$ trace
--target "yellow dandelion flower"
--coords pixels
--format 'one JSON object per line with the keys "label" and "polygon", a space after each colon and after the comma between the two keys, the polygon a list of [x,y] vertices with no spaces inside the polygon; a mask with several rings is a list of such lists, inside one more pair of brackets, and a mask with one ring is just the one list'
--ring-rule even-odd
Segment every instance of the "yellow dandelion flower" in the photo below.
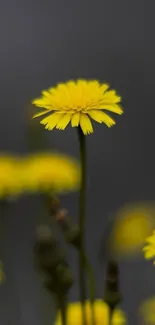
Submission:
{"label": "yellow dandelion flower", "polygon": [[[96,325],[109,325],[109,308],[107,304],[101,300],[96,300],[94,304],[95,317]],[[82,325],[82,317],[81,306],[79,302],[74,302],[76,303],[71,303],[68,305],[67,312],[67,324],[70,325]],[[116,309],[113,314],[111,325],[122,325],[126,324],[126,319],[125,315],[120,309]],[[87,325],[92,325],[91,310],[90,304],[87,300],[85,306],[86,313]],[[58,313],[56,320],[55,325],[62,325],[60,310]]]}
{"label": "yellow dandelion flower", "polygon": [[51,154],[47,152],[48,153],[39,153],[31,155],[24,159],[21,163],[21,182],[23,185],[23,190],[30,192],[45,191],[49,192],[50,191],[59,193],[60,192],[73,190],[78,188],[80,183],[80,169],[78,164],[75,160],[68,157],[64,155],[55,154]]}
{"label": "yellow dandelion flower", "polygon": [[[137,205],[126,208],[123,209],[119,212],[114,225],[110,238],[113,250],[116,254],[121,255],[132,255],[140,252],[145,242],[146,237],[150,235],[153,229],[154,225],[154,219],[152,214],[153,212],[151,205]],[[155,209],[154,212],[155,214]]]}
{"label": "yellow dandelion flower", "polygon": [[[154,230],[152,235],[146,238],[146,244],[144,248],[143,249],[145,259],[155,259],[155,230]],[[155,265],[155,260],[154,263]]]}
{"label": "yellow dandelion flower", "polygon": [[15,196],[19,194],[21,189],[20,186],[20,182],[18,172],[17,163],[18,165],[17,159],[13,158],[15,157],[2,155],[0,157],[0,198],[12,196]]}
{"label": "yellow dandelion flower", "polygon": [[41,124],[45,125],[45,129],[52,130],[55,128],[60,130],[64,130],[71,121],[71,127],[76,127],[80,126],[84,134],[89,134],[93,132],[93,128],[91,123],[90,118],[94,120],[99,123],[105,123],[109,127],[113,126],[115,122],[110,116],[106,114],[106,110],[107,111],[121,115],[124,112],[120,106],[121,97],[117,95],[116,90],[109,90],[109,85],[100,83],[96,80],[89,81],[85,80],[79,80],[75,81],[70,81],[66,83],[60,83],[55,87],[42,91],[42,96],[32,101],[33,104],[38,107],[44,108],[44,110],[34,115],[33,118],[38,117],[50,113],[49,115],[41,120]]}
{"label": "yellow dandelion flower", "polygon": [[155,324],[155,296],[153,296],[142,303],[139,308],[139,312],[140,316],[145,324],[149,324],[151,325]]}

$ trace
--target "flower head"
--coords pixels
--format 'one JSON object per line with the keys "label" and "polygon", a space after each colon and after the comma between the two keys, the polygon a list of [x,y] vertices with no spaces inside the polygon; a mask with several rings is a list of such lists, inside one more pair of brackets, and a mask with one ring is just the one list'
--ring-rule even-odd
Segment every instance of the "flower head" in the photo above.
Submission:
{"label": "flower head", "polygon": [[45,191],[49,192],[50,191],[58,193],[60,192],[73,190],[77,189],[80,183],[80,169],[78,164],[75,160],[68,157],[64,155],[55,154],[51,154],[47,152],[48,153],[40,153],[31,155],[25,158],[21,164],[21,175],[22,179],[21,181],[23,185],[23,190],[29,192],[35,192],[39,191],[43,192]]}
{"label": "flower head", "polygon": [[139,308],[139,313],[142,319],[145,324],[149,324],[151,325],[155,324],[155,296],[153,296],[142,303]]}
{"label": "flower head", "polygon": [[21,190],[21,185],[20,183],[18,170],[17,166],[18,160],[11,156],[0,155],[0,198],[10,197],[11,196],[15,196],[19,194]]}
{"label": "flower head", "polygon": [[[94,308],[95,314],[96,325],[109,325],[109,308],[107,304],[101,300],[96,300],[94,304]],[[68,325],[82,325],[82,317],[81,306],[79,302],[75,302],[77,303],[71,303],[68,305],[67,312],[67,321]],[[124,314],[121,310],[117,309],[116,309],[113,314],[111,325],[122,325],[126,324],[126,318]],[[92,325],[91,314],[91,310],[90,303],[87,301],[85,305],[86,313],[87,325]],[[58,312],[58,313],[55,325],[62,325],[60,312]]]}
{"label": "flower head", "polygon": [[[155,230],[154,230],[152,235],[149,237],[147,237],[145,241],[146,241],[146,244],[144,248],[143,247],[144,257],[149,260],[150,259],[155,259]],[[155,260],[154,263],[155,265]]]}
{"label": "flower head", "polygon": [[113,90],[109,90],[109,85],[100,83],[96,80],[91,81],[83,80],[78,80],[76,81],[70,81],[66,83],[60,83],[55,87],[42,91],[42,96],[39,98],[32,101],[33,104],[38,107],[44,108],[44,110],[34,115],[34,118],[47,114],[49,115],[41,120],[41,124],[45,125],[45,129],[51,130],[55,128],[60,130],[64,130],[71,121],[71,127],[76,127],[80,126],[84,134],[89,134],[93,132],[93,128],[90,119],[91,118],[99,123],[105,123],[109,127],[113,126],[116,122],[109,116],[104,112],[107,111],[121,115],[124,112],[120,106],[121,97]]}
{"label": "flower head", "polygon": [[118,219],[117,217],[111,234],[111,238],[112,247],[115,253],[119,255],[132,255],[141,251],[145,241],[145,238],[151,234],[154,224],[154,220],[152,214],[151,206],[143,205],[137,205],[122,209],[118,214]]}

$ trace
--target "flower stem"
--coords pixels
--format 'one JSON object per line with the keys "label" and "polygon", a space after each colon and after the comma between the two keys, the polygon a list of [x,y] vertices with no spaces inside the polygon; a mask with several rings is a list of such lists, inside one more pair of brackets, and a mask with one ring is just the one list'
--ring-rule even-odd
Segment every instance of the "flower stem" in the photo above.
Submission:
{"label": "flower stem", "polygon": [[93,325],[97,324],[96,323],[95,318],[95,311],[94,307],[95,297],[95,280],[94,273],[92,269],[91,265],[86,255],[84,255],[85,266],[87,270],[88,274],[89,282],[89,292],[91,308],[92,324]]}
{"label": "flower stem", "polygon": [[114,308],[110,308],[109,311],[109,325],[112,325],[112,318],[114,310]]}
{"label": "flower stem", "polygon": [[93,271],[90,263],[86,255],[85,254],[85,245],[84,241],[85,237],[85,208],[86,186],[86,154],[85,137],[81,129],[82,128],[78,128],[79,136],[80,149],[81,169],[81,180],[80,201],[80,213],[79,217],[80,239],[80,245],[79,266],[79,274],[80,294],[80,298],[82,306],[83,322],[85,324],[87,323],[86,318],[84,305],[86,297],[85,280],[85,269],[87,270],[89,279],[89,291],[91,307],[92,321],[92,325],[95,325],[95,314],[94,310],[95,292],[95,280]]}
{"label": "flower stem", "polygon": [[61,317],[61,324],[63,325],[67,325],[66,310],[67,306],[66,303],[66,299],[65,295],[61,294],[61,291],[57,298],[58,302],[58,308],[60,309]]}
{"label": "flower stem", "polygon": [[79,279],[80,299],[82,311],[83,323],[85,325],[87,323],[85,310],[86,290],[85,271],[85,260],[83,255],[85,243],[84,244],[85,230],[85,200],[86,180],[86,152],[85,141],[85,137],[80,127],[78,127],[78,131],[80,148],[81,171],[81,181],[80,196],[79,219],[80,237],[80,241],[79,262]]}

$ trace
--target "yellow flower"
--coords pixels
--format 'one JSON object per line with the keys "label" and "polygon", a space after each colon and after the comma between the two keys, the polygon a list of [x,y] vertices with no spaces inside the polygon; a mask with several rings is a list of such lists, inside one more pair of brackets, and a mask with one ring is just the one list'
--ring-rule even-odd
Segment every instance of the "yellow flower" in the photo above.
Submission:
{"label": "yellow flower", "polygon": [[0,198],[12,196],[15,196],[20,193],[21,188],[20,187],[20,183],[17,165],[17,159],[13,158],[15,157],[2,155],[0,157]]}
{"label": "yellow flower", "polygon": [[[101,300],[96,300],[94,304],[95,315],[96,325],[109,325],[109,308],[107,304]],[[71,303],[68,305],[67,312],[67,324],[70,325],[82,325],[82,319],[81,306],[79,302],[74,302],[76,303]],[[111,325],[122,325],[126,324],[126,319],[125,315],[121,310],[117,309],[116,309],[113,314]],[[85,305],[86,311],[87,324],[90,325],[92,324],[91,313],[90,303],[87,301]],[[60,312],[59,310],[56,320],[55,325],[62,325]]]}
{"label": "yellow flower", "polygon": [[110,237],[112,248],[116,254],[121,255],[128,255],[135,254],[141,251],[145,241],[145,238],[150,235],[154,226],[154,222],[153,213],[155,214],[155,210],[153,211],[153,207],[143,204],[145,205],[137,205],[122,209],[118,214]]}
{"label": "yellow flower", "polygon": [[151,325],[155,324],[155,297],[152,297],[148,299],[142,303],[139,309],[139,313],[142,319],[145,324],[149,324]]}
{"label": "yellow flower", "polygon": [[[143,247],[144,256],[145,258],[149,260],[149,259],[153,259],[153,258],[155,259],[155,230],[154,230],[152,235],[150,237],[146,238],[146,244],[144,248]],[[155,260],[154,262],[155,265]]]}
{"label": "yellow flower", "polygon": [[93,132],[93,128],[90,119],[91,118],[99,123],[105,123],[109,127],[113,126],[116,122],[104,112],[107,111],[121,115],[124,112],[120,106],[121,97],[113,90],[109,90],[109,85],[100,83],[96,80],[89,81],[85,80],[78,80],[76,81],[70,81],[66,83],[60,83],[55,87],[42,91],[42,96],[39,98],[33,100],[32,103],[38,107],[42,107],[44,110],[34,115],[34,118],[41,116],[45,114],[50,113],[48,116],[41,120],[41,124],[45,125],[45,129],[51,130],[55,128],[63,131],[70,122],[72,127],[76,127],[80,126],[84,134],[89,134]]}
{"label": "yellow flower", "polygon": [[24,159],[21,163],[21,182],[23,186],[23,190],[28,192],[47,191],[57,192],[68,191],[73,190],[78,188],[80,183],[80,169],[78,164],[75,160],[68,157],[64,155],[55,154],[51,154],[47,152],[48,153],[39,153],[31,155]]}

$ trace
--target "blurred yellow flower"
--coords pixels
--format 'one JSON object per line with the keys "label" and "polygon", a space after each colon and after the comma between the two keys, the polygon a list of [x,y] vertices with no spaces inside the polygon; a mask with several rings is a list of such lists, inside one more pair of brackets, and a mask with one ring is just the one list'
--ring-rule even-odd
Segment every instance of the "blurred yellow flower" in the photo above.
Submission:
{"label": "blurred yellow flower", "polygon": [[[146,241],[146,244],[144,248],[143,247],[144,257],[147,259],[155,259],[155,230],[154,230],[152,235],[146,238],[145,243]],[[155,260],[154,263],[155,265]]]}
{"label": "blurred yellow flower", "polygon": [[143,322],[146,324],[152,325],[155,324],[155,297],[153,296],[142,303],[139,308],[139,313],[141,317]]}
{"label": "blurred yellow flower", "polygon": [[[144,244],[146,237],[150,235],[153,229],[154,225],[154,219],[152,214],[153,212],[153,206],[149,205],[141,204],[143,205],[137,205],[122,209],[118,214],[110,238],[110,242],[115,253],[119,255],[127,255],[134,254],[140,252]],[[155,215],[155,208],[154,213]]]}
{"label": "blurred yellow flower", "polygon": [[20,183],[17,165],[17,161],[19,161],[12,156],[10,156],[0,155],[0,198],[15,196],[19,194],[21,189],[20,187]]}
{"label": "blurred yellow flower", "polygon": [[80,183],[80,168],[77,162],[73,159],[64,155],[55,154],[51,154],[47,152],[48,153],[39,153],[31,155],[24,159],[21,163],[21,181],[23,186],[23,190],[29,192],[46,191],[50,191],[58,193],[61,192],[74,190],[78,188]]}
{"label": "blurred yellow flower", "polygon": [[[94,304],[94,308],[95,314],[96,325],[109,325],[109,308],[107,304],[101,300],[96,300]],[[82,325],[82,319],[81,306],[79,302],[74,302],[76,303],[71,303],[68,305],[67,314],[67,324],[70,325]],[[126,319],[125,315],[121,310],[117,309],[116,309],[113,314],[111,325],[122,325],[126,324]],[[85,305],[86,311],[86,313],[87,325],[92,325],[91,312],[90,303],[87,301]],[[56,320],[55,325],[62,325],[60,312],[59,310]]]}
{"label": "blurred yellow flower", "polygon": [[105,123],[109,127],[113,126],[115,123],[115,121],[103,111],[107,111],[121,115],[124,112],[120,106],[121,97],[113,90],[109,90],[109,85],[100,83],[96,80],[89,81],[85,80],[78,80],[76,81],[70,81],[66,83],[60,83],[55,87],[42,91],[42,96],[39,98],[33,100],[32,103],[38,107],[44,108],[44,110],[34,115],[34,118],[50,113],[48,116],[41,120],[41,124],[45,125],[45,128],[49,130],[56,128],[60,130],[64,130],[71,121],[71,127],[76,127],[80,126],[84,134],[89,134],[93,132],[93,128],[90,119],[91,118],[99,123]]}

